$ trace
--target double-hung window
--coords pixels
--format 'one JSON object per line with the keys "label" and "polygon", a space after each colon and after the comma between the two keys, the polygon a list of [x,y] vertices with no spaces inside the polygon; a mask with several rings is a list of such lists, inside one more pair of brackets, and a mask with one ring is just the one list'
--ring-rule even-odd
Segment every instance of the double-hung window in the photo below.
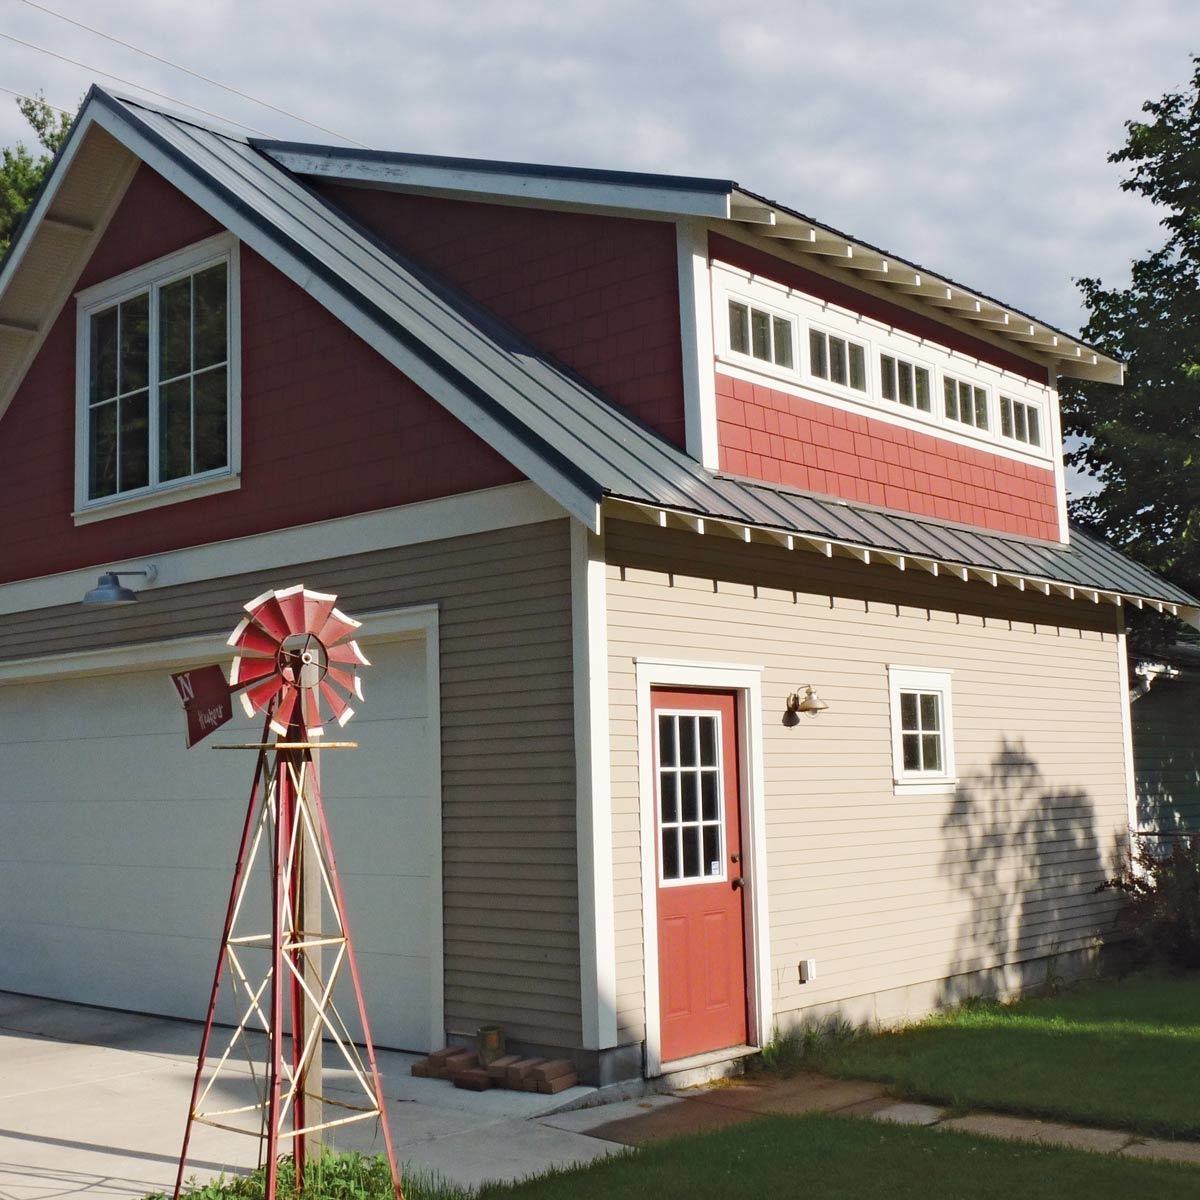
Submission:
{"label": "double-hung window", "polygon": [[237,276],[236,243],[223,235],[82,292],[78,298],[79,413],[78,424],[77,516],[96,510],[126,510],[170,492],[177,499],[228,485],[237,470],[236,417],[238,370],[236,324]]}
{"label": "double-hung window", "polygon": [[951,702],[951,674],[945,670],[888,666],[893,752],[893,775],[896,793],[943,792],[952,791],[956,783]]}

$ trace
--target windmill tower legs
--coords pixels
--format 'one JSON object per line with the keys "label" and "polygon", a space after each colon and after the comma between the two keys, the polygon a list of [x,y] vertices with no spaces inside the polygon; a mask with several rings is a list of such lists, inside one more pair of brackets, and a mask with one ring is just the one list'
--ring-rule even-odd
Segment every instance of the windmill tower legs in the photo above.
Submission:
{"label": "windmill tower legs", "polygon": [[[403,1200],[346,908],[313,758],[314,749],[350,748],[348,743],[311,743],[300,740],[253,745],[258,756],[194,1078],[175,1191],[180,1196],[194,1126],[200,1124],[257,1138],[260,1166],[265,1167],[266,1200],[276,1197],[279,1155],[291,1140],[297,1193],[302,1185],[309,1153],[329,1129],[374,1120],[379,1122],[397,1200]],[[344,973],[350,977],[366,1060],[335,1003],[335,988]],[[248,898],[257,874],[269,876],[270,930],[255,928]],[[353,1099],[322,1094],[321,1054],[334,1066],[350,1072]],[[218,996],[227,975],[239,1017],[227,1039],[214,1026]],[[249,1063],[253,1098],[229,1104],[214,1087],[219,1081],[244,1090],[245,1075],[234,1070],[239,1051]],[[215,1032],[224,1049],[209,1065]]]}

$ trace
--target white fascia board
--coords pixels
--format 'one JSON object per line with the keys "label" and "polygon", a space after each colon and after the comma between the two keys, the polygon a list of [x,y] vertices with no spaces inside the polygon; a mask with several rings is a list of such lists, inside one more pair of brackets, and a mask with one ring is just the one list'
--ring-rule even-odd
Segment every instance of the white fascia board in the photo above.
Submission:
{"label": "white fascia board", "polygon": [[[309,265],[286,247],[284,237],[273,238],[211,188],[195,179],[121,115],[108,109],[97,110],[96,121],[148,165],[196,203],[313,298],[436,401],[596,533],[600,526],[600,498],[565,477],[505,426],[467,398],[438,371],[397,341],[390,330],[347,299],[340,291],[313,273]],[[436,355],[454,349],[448,344],[443,347],[429,346]],[[445,359],[451,369],[459,353]]]}
{"label": "white fascia board", "polygon": [[466,167],[406,163],[368,162],[352,157],[340,158],[293,149],[274,150],[264,145],[262,152],[283,168],[298,175],[393,189],[433,190],[616,209],[632,209],[669,215],[727,217],[729,212],[729,194],[578,179],[565,179],[513,172],[474,171]]}
{"label": "white fascia board", "polygon": [[152,586],[131,577],[125,583],[139,592],[347,556],[565,518],[567,512],[532,483],[525,482],[504,486],[159,553],[149,553],[137,559],[103,562],[58,574],[0,585],[0,615],[80,603],[85,592],[95,586],[97,574],[104,570],[143,569],[149,561],[158,571]]}

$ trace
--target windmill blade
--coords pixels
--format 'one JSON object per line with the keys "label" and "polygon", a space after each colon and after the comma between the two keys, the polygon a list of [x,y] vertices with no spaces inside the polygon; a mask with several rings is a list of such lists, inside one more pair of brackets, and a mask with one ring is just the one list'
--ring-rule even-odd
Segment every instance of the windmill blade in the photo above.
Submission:
{"label": "windmill blade", "polygon": [[333,607],[328,618],[317,635],[327,648],[337,642],[342,638],[361,627],[361,623]]}
{"label": "windmill blade", "polygon": [[246,658],[239,656],[233,660],[229,681],[231,688],[248,685],[276,672],[277,668],[274,658]]}
{"label": "windmill blade", "polygon": [[281,737],[286,737],[289,733],[294,712],[297,704],[298,694],[294,688],[287,688],[284,693],[279,705],[270,722],[270,728]]}
{"label": "windmill blade", "polygon": [[247,710],[251,716],[263,710],[270,701],[280,690],[285,685],[279,673],[274,673],[262,682],[255,685],[241,693],[244,707],[249,706]]}
{"label": "windmill blade", "polygon": [[320,633],[334,609],[337,597],[331,594],[327,594],[305,589],[303,593],[304,601],[304,627],[307,632]]}
{"label": "windmill blade", "polygon": [[287,621],[273,592],[268,592],[245,607],[255,623],[276,639],[277,644],[283,642],[290,634]]}
{"label": "windmill blade", "polygon": [[316,692],[312,689],[300,689],[301,705],[306,734],[310,738],[320,737],[324,732]]}
{"label": "windmill blade", "polygon": [[354,672],[342,670],[331,665],[327,667],[326,679],[332,681],[356,697],[361,703],[364,699],[362,689],[361,678]]}
{"label": "windmill blade", "polygon": [[278,649],[279,642],[257,625],[248,616],[240,622],[228,640],[228,645],[236,647],[243,653],[255,653],[273,657]]}
{"label": "windmill blade", "polygon": [[370,666],[370,662],[354,640],[341,645],[327,646],[327,655],[330,662]]}
{"label": "windmill blade", "polygon": [[347,702],[325,678],[320,684],[321,693],[331,710],[331,715],[342,728],[353,715],[354,711]]}
{"label": "windmill blade", "polygon": [[276,591],[273,596],[291,635],[310,631],[305,622],[304,585],[296,585],[290,588]]}

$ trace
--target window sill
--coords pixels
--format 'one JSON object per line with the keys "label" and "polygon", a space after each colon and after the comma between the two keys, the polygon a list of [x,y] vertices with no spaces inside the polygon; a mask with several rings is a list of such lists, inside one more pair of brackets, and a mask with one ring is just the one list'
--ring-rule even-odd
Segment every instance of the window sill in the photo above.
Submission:
{"label": "window sill", "polygon": [[941,777],[934,779],[907,779],[894,781],[894,794],[899,796],[904,795],[945,795],[952,794],[957,790],[958,778]]}
{"label": "window sill", "polygon": [[227,474],[211,478],[187,482],[124,498],[116,498],[76,510],[72,514],[74,525],[80,526],[211,495],[240,489],[240,474]]}

